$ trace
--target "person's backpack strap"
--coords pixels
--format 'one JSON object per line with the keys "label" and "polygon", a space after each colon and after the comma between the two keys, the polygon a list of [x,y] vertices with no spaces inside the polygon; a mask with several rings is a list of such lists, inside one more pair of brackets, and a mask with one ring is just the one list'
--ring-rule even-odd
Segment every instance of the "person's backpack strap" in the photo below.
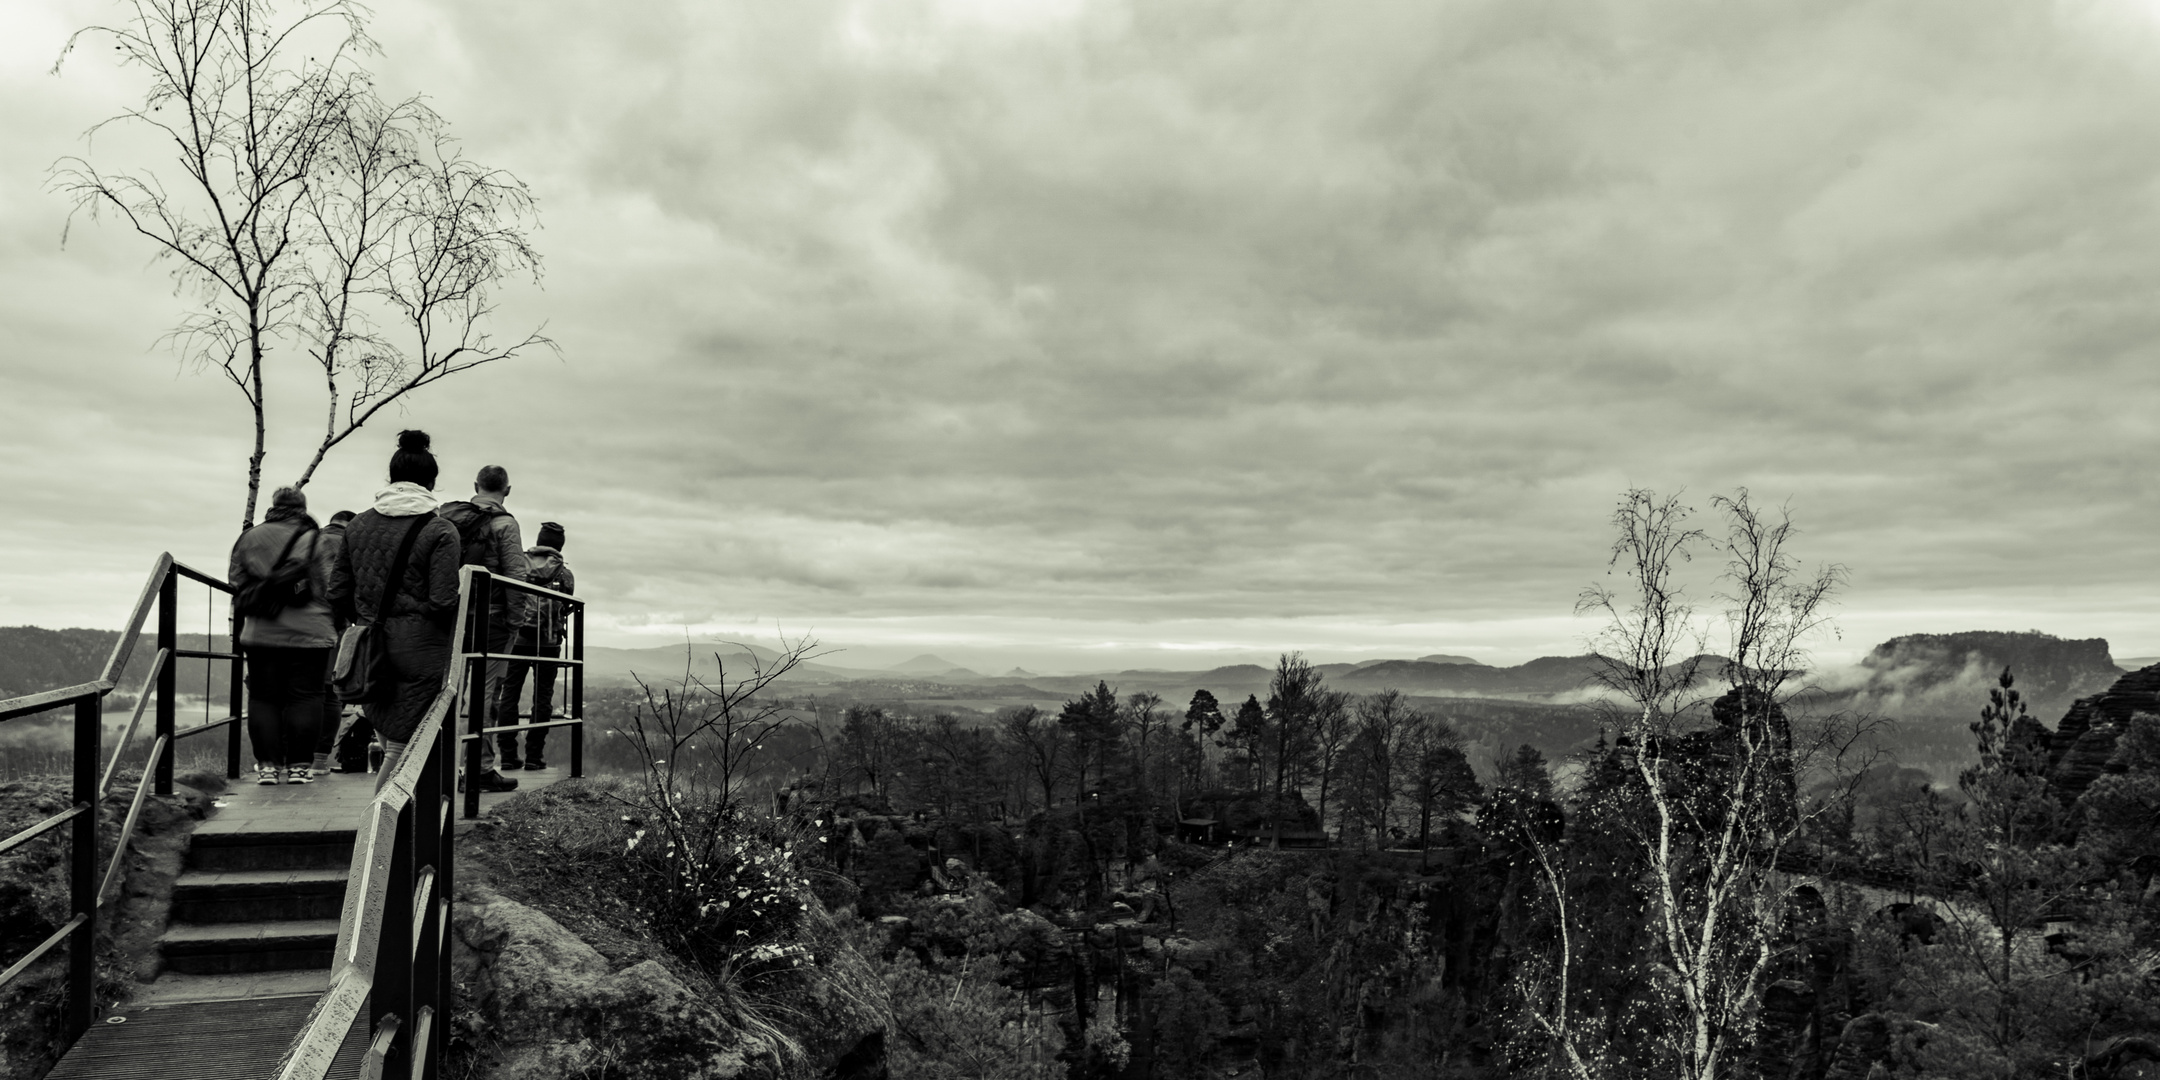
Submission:
{"label": "person's backpack strap", "polygon": [[432,515],[416,515],[413,525],[408,529],[396,554],[385,582],[376,617],[377,625],[385,623],[390,616],[392,600],[406,570],[418,536]]}
{"label": "person's backpack strap", "polygon": [[297,524],[278,555],[271,563],[264,575],[265,580],[274,578],[277,572],[287,561],[301,536],[315,531]]}

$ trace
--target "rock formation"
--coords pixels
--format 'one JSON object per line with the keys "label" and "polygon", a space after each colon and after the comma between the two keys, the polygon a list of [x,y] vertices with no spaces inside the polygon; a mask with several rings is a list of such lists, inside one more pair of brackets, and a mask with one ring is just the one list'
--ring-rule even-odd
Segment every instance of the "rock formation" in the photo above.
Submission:
{"label": "rock formation", "polygon": [[478,886],[454,908],[454,973],[481,1022],[485,1038],[500,1041],[476,1077],[560,1080],[599,1074],[624,1078],[718,1080],[778,1076],[783,1048],[734,1028],[713,1006],[659,962],[651,959],[614,972],[602,955],[545,914]]}
{"label": "rock formation", "polygon": [[2107,767],[2117,740],[2131,716],[2139,712],[2160,713],[2160,663],[2119,677],[2105,692],[2076,700],[2056,727],[2048,746],[2048,779],[2065,803],[2074,802]]}

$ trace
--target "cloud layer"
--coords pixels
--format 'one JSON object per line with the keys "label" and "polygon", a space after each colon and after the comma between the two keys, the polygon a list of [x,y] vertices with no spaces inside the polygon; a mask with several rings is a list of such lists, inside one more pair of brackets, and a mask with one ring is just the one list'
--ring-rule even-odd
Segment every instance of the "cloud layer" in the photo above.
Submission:
{"label": "cloud layer", "polygon": [[[565,349],[443,385],[333,459],[316,500],[364,501],[399,422],[432,429],[452,477],[492,460],[512,467],[521,516],[570,524],[573,561],[618,631],[787,625],[868,642],[1148,649],[1166,641],[1410,655],[1483,649],[1496,661],[1579,648],[1572,598],[1601,571],[1608,508],[1627,485],[1791,497],[1807,556],[1849,564],[1854,632],[2037,627],[2156,652],[2152,456],[2160,259],[2160,36],[2134,4],[1393,3],[642,3],[596,20],[584,4],[400,0],[377,9],[385,86],[430,94],[478,158],[516,170],[543,202],[546,287],[510,297],[505,330],[544,321]],[[15,512],[0,523],[0,620],[108,623],[149,555],[166,545],[218,564],[237,515],[245,417],[232,393],[149,348],[178,310],[144,249],[105,224],[56,243],[66,207],[40,190],[41,170],[130,85],[87,55],[46,77],[60,35],[104,5],[54,0],[9,15],[0,236],[4,477]]]}

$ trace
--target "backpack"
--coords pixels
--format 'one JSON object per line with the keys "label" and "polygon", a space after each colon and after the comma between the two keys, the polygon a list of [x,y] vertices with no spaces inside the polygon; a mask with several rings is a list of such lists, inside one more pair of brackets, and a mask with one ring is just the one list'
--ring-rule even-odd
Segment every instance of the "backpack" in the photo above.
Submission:
{"label": "backpack", "polygon": [[312,599],[312,584],[310,574],[314,544],[311,543],[310,558],[294,562],[289,561],[294,548],[303,534],[314,534],[318,530],[303,527],[295,528],[275,560],[268,575],[250,582],[235,593],[235,606],[245,616],[256,619],[276,618],[285,608],[303,606]]}
{"label": "backpack", "polygon": [[488,533],[488,527],[494,517],[509,513],[504,509],[462,501],[445,506],[443,516],[450,521],[457,530],[460,540],[460,564],[487,567],[493,542]]}

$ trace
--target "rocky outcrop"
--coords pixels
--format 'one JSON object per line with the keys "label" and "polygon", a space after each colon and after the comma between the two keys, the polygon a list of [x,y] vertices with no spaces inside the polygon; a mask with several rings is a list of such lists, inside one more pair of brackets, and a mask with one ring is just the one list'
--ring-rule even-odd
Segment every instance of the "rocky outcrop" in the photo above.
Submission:
{"label": "rocky outcrop", "polygon": [[1923,1023],[1898,1014],[1871,1012],[1854,1017],[1845,1027],[1824,1080],[1868,1080],[1873,1076],[1914,1075],[1919,1051],[1924,1048],[1934,1031],[1934,1025]]}
{"label": "rocky outcrop", "polygon": [[2160,1038],[2149,1035],[2118,1036],[2086,1058],[2078,1075],[2084,1080],[2160,1080]]}
{"label": "rocky outcrop", "polygon": [[473,1013],[485,1059],[473,1075],[483,1078],[553,1080],[601,1074],[625,1079],[736,1080],[779,1075],[782,1047],[738,1030],[716,1008],[658,961],[648,960],[614,972],[602,955],[543,913],[478,886],[454,907],[454,974]]}
{"label": "rocky outcrop", "polygon": [[2059,708],[2064,701],[2095,691],[2122,673],[2112,660],[2106,639],[2070,640],[2036,632],[1974,631],[1948,634],[1914,634],[1891,639],[1875,647],[1860,665],[1868,674],[1868,692],[1877,696],[1893,693],[1919,697],[1938,689],[1964,691],[1963,680],[1975,676],[1990,682],[2006,667],[2013,671],[2020,693],[2038,710]]}
{"label": "rocky outcrop", "polygon": [[2049,744],[2049,781],[2066,803],[2076,800],[2107,769],[2118,739],[2131,716],[2141,712],[2160,713],[2160,664],[2123,675],[2102,693],[2077,700],[2059,722]]}

